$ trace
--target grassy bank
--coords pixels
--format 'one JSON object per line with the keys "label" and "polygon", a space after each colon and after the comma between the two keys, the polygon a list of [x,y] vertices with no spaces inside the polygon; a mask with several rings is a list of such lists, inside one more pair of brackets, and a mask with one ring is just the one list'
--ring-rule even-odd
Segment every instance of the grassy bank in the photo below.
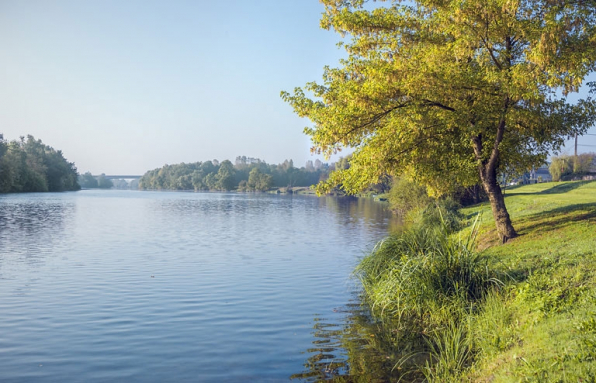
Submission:
{"label": "grassy bank", "polygon": [[[531,185],[508,190],[506,202],[520,237],[504,245],[498,245],[489,205],[482,205],[463,209],[465,229],[449,235],[441,228],[415,227],[379,245],[372,255],[364,259],[359,269],[368,300],[374,313],[392,328],[391,341],[396,351],[391,356],[397,375],[405,375],[404,380],[506,382],[595,382],[596,375],[596,182],[570,182]],[[480,218],[474,228],[472,223],[479,214]]]}

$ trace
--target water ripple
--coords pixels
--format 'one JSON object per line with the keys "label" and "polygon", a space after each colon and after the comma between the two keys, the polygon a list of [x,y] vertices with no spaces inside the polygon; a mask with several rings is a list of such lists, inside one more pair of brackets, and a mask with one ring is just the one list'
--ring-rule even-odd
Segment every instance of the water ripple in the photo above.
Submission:
{"label": "water ripple", "polygon": [[345,315],[335,309],[349,301],[353,285],[348,276],[356,262],[392,225],[388,213],[369,200],[224,193],[180,193],[85,191],[79,193],[0,195],[0,368],[2,381],[99,381],[204,381],[208,382],[285,381],[304,368],[304,350],[312,350],[314,313],[319,313],[332,323],[340,323]]}

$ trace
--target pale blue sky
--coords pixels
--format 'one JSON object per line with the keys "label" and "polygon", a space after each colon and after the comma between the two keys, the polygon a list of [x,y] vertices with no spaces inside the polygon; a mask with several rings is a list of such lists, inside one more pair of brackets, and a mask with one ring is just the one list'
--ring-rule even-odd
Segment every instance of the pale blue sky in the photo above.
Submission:
{"label": "pale blue sky", "polygon": [[[292,157],[296,166],[303,166],[306,160],[317,158],[310,155],[308,138],[301,131],[309,122],[298,118],[280,98],[279,93],[321,78],[324,65],[335,66],[344,52],[335,46],[339,39],[337,34],[319,29],[319,19],[324,7],[316,0],[140,1],[0,0],[0,132],[9,140],[29,133],[58,149],[83,172],[115,174],[139,174],[167,163],[192,162],[217,158],[234,160],[237,155],[257,157],[276,164]],[[579,142],[594,147],[580,147],[580,151],[596,151],[596,136],[589,136]]]}
{"label": "pale blue sky", "polygon": [[281,90],[290,90],[309,81],[321,79],[324,64],[335,65],[343,53],[335,45],[339,39],[336,34],[319,29],[318,24],[323,7],[315,0],[198,1],[0,1],[0,131],[9,140],[29,133],[64,152],[68,159],[75,162],[80,171],[139,174],[167,163],[202,161],[215,158],[233,160],[238,155],[258,157],[274,164],[292,158],[296,165],[303,165],[307,159],[314,159],[309,152],[309,140],[301,131],[308,121],[299,119],[279,96]]}

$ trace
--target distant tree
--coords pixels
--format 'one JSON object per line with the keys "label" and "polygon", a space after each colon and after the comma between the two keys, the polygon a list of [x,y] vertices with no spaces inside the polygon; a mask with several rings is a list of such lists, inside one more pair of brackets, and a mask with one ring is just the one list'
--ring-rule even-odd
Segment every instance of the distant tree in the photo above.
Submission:
{"label": "distant tree", "polygon": [[204,177],[204,173],[201,169],[193,171],[191,178],[192,184],[195,191],[208,189],[206,185],[203,181]]}
{"label": "distant tree", "polygon": [[258,191],[265,191],[271,188],[272,184],[272,175],[262,173],[259,168],[255,167],[250,172],[248,180],[245,187],[249,190]]}
{"label": "distant tree", "polygon": [[192,175],[188,174],[186,174],[178,177],[176,181],[175,188],[175,189],[180,190],[193,190],[194,188],[192,181]]}
{"label": "distant tree", "polygon": [[113,187],[114,186],[111,180],[107,178],[106,177],[104,173],[103,173],[99,175],[97,180],[98,184],[98,187],[102,189],[109,189]]}
{"label": "distant tree", "polygon": [[228,160],[223,161],[216,166],[212,161],[166,165],[161,168],[148,171],[139,180],[139,189],[202,190],[237,190],[263,191],[275,186],[310,186],[327,176],[328,170],[327,164],[321,164],[320,169],[316,170],[303,168],[294,168],[292,159],[278,165],[269,164],[257,158],[237,156],[234,165]]}
{"label": "distant tree", "polygon": [[78,176],[76,167],[65,159],[61,151],[57,151],[51,147],[43,144],[41,140],[37,140],[29,134],[26,139],[22,137],[9,143],[0,138],[0,192],[35,192],[77,190],[81,188],[77,181]]}
{"label": "distant tree", "polygon": [[589,173],[591,170],[593,162],[596,157],[596,153],[582,153],[575,157],[573,163],[573,172],[577,174],[582,174]]}
{"label": "distant tree", "polygon": [[205,185],[208,190],[216,190],[218,187],[218,180],[216,174],[212,173],[208,173],[204,180]]}
{"label": "distant tree", "polygon": [[217,168],[212,161],[205,161],[205,162],[201,164],[200,169],[205,175],[211,173],[217,172]]}
{"label": "distant tree", "polygon": [[231,190],[235,188],[235,172],[234,168],[232,164],[229,160],[224,160],[220,165],[217,175],[217,179],[216,188],[220,190],[224,190],[227,191]]}
{"label": "distant tree", "polygon": [[305,165],[305,169],[307,172],[311,172],[315,171],[315,168],[313,164],[312,160],[308,160]]}
{"label": "distant tree", "polygon": [[122,190],[126,190],[130,188],[129,185],[129,183],[124,179],[115,179],[117,180],[112,180],[113,186],[116,189]]}
{"label": "distant tree", "polygon": [[235,162],[235,166],[238,167],[242,167],[247,165],[247,157],[245,156],[237,156]]}
{"label": "distant tree", "polygon": [[82,188],[98,188],[98,182],[96,178],[89,172],[85,173],[79,177],[79,182]]}
{"label": "distant tree", "polygon": [[241,180],[238,185],[238,191],[250,191],[250,190],[247,185],[247,181],[245,180]]}
{"label": "distant tree", "polygon": [[560,181],[564,179],[570,179],[581,176],[589,172],[590,172],[595,153],[585,153],[577,156],[561,155],[562,156],[553,157],[549,166],[549,172],[554,182],[555,181]]}

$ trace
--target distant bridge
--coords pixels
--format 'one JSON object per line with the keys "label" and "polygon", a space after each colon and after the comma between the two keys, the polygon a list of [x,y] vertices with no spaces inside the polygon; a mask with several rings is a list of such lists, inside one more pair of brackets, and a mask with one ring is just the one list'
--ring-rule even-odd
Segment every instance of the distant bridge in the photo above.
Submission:
{"label": "distant bridge", "polygon": [[[143,176],[139,175],[105,175],[105,178],[108,179],[112,180],[117,179],[139,179]],[[95,178],[99,177],[99,175],[94,175]]]}

